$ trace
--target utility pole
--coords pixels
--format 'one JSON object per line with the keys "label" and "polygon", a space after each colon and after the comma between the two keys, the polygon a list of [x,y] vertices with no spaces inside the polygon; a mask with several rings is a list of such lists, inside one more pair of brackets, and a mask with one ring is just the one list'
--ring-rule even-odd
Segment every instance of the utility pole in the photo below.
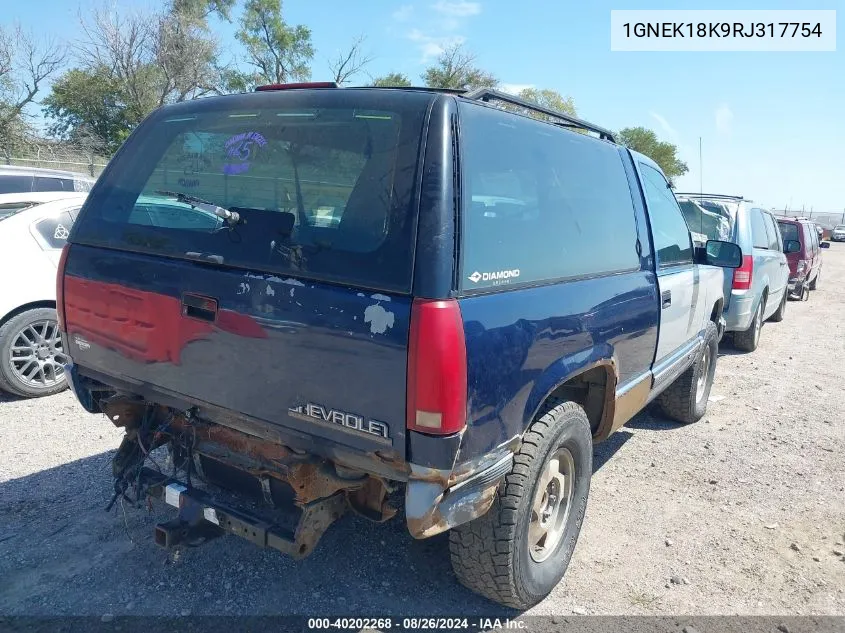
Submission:
{"label": "utility pole", "polygon": [[699,159],[700,165],[699,169],[700,177],[700,194],[703,195],[703,171],[702,148],[702,139],[703,138],[699,137]]}

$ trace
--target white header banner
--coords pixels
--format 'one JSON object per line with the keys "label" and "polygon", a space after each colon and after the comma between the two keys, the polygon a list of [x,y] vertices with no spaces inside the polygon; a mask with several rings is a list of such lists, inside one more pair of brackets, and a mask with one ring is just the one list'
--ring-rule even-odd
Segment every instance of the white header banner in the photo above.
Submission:
{"label": "white header banner", "polygon": [[836,10],[612,10],[611,15],[611,51],[735,51],[836,51]]}

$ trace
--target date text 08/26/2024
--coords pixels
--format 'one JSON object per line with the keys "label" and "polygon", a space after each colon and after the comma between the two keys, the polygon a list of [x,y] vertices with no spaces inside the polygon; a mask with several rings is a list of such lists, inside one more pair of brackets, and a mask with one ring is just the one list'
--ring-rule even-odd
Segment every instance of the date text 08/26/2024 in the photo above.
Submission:
{"label": "date text 08/26/2024", "polygon": [[455,630],[470,631],[493,630],[524,630],[528,624],[523,620],[515,620],[507,618],[425,617],[406,617],[402,618],[382,617],[365,618],[357,617],[343,618],[309,618],[307,625],[309,630],[350,630],[375,629],[384,631],[393,629],[414,631],[425,630]]}

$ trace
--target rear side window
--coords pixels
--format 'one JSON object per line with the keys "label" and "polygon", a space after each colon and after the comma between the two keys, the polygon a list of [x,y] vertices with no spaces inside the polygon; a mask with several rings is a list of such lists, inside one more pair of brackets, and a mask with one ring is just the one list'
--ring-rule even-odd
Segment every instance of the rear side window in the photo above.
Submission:
{"label": "rear side window", "polygon": [[[423,122],[430,95],[403,93],[390,98],[351,90],[342,94],[326,91],[249,95],[211,101],[214,107],[203,107],[199,100],[171,115],[166,110],[138,130],[119,158],[100,177],[101,184],[82,210],[75,240],[176,257],[202,253],[224,264],[268,271],[292,272],[302,276],[398,291],[410,291],[416,213],[413,195]],[[242,223],[230,227],[197,199],[239,213]],[[381,107],[351,107],[360,101]]]}
{"label": "rear side window", "polygon": [[800,241],[799,230],[798,225],[790,222],[777,222],[784,242],[792,240],[793,241]]}
{"label": "rear side window", "polygon": [[462,229],[462,290],[472,290],[498,285],[607,274],[639,268],[635,218],[631,194],[619,152],[613,145],[526,118],[508,115],[486,107],[460,102],[461,121]]}
{"label": "rear side window", "polygon": [[7,193],[28,193],[32,191],[33,181],[32,176],[4,175],[0,175],[0,194]]}
{"label": "rear side window", "polygon": [[766,227],[769,238],[769,249],[777,251],[783,251],[779,238],[779,232],[776,226],[776,224],[772,216],[768,213],[763,213],[766,224]]}
{"label": "rear side window", "polygon": [[654,168],[641,162],[639,166],[642,176],[644,189],[658,265],[663,267],[692,263],[693,253],[689,229],[666,179]]}
{"label": "rear side window", "polygon": [[813,246],[812,235],[813,229],[808,225],[802,223],[801,227],[802,226],[804,234],[804,244],[805,250],[807,254],[812,255],[813,251]]}
{"label": "rear side window", "polygon": [[766,222],[761,209],[753,208],[750,212],[752,236],[753,248],[770,249],[770,242],[766,227]]}
{"label": "rear side window", "polygon": [[70,191],[74,191],[74,187],[73,180],[51,177],[45,177],[35,176],[34,181],[33,190],[39,192],[49,192]]}
{"label": "rear side window", "polygon": [[43,249],[48,250],[54,250],[61,249],[65,244],[74,221],[70,210],[59,213],[54,217],[44,218],[33,224],[32,227],[33,234]]}

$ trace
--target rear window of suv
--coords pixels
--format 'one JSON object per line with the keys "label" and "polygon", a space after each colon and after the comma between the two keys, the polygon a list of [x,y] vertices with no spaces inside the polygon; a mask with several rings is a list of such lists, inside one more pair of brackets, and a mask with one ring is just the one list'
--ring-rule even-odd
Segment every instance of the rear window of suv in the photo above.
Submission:
{"label": "rear window of suv", "polygon": [[783,240],[785,242],[789,240],[800,241],[798,225],[790,222],[785,222],[779,221],[778,223]]}
{"label": "rear window of suv", "polygon": [[[347,91],[342,96],[335,91],[298,91],[244,95],[191,103],[159,112],[140,127],[103,175],[80,215],[73,241],[178,257],[198,258],[235,266],[403,292],[410,291],[416,213],[413,203],[418,155],[425,114],[431,95],[406,93],[386,96],[383,91]],[[196,200],[237,212],[243,222],[231,227]]]}
{"label": "rear window of suv", "polygon": [[618,148],[611,144],[524,117],[502,113],[489,107],[460,102],[461,163],[463,211],[461,288],[468,291],[502,285],[608,274],[639,268],[635,215],[630,190]]}

